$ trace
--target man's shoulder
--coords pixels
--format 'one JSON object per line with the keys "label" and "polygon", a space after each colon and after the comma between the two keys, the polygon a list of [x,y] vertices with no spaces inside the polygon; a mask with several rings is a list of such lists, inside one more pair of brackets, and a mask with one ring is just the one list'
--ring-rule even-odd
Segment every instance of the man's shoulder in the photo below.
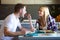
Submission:
{"label": "man's shoulder", "polygon": [[11,14],[10,14],[4,19],[13,19],[13,13]]}

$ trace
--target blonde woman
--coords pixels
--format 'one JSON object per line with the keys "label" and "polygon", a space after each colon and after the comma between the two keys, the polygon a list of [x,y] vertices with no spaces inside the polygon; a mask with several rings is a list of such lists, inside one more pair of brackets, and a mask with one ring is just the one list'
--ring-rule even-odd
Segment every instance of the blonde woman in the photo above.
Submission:
{"label": "blonde woman", "polygon": [[45,29],[46,27],[46,29],[56,31],[57,29],[55,21],[55,19],[50,15],[48,7],[44,6],[45,7],[40,7],[38,12],[39,18],[37,21],[38,24],[39,22],[39,27],[40,31],[41,29]]}

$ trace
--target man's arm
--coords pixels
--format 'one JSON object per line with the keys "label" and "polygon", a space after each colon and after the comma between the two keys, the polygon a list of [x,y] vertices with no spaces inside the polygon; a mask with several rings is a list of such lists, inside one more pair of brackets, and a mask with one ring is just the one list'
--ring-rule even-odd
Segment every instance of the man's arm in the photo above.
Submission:
{"label": "man's arm", "polygon": [[4,35],[7,36],[16,36],[25,34],[26,33],[22,30],[23,31],[14,32],[8,31],[8,28],[6,27],[4,27]]}

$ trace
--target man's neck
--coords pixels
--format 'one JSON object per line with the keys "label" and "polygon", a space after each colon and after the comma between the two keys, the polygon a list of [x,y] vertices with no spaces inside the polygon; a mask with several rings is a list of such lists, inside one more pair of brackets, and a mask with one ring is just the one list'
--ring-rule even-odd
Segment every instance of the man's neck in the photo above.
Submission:
{"label": "man's neck", "polygon": [[19,18],[19,14],[18,13],[14,13],[14,15],[17,17],[15,18]]}

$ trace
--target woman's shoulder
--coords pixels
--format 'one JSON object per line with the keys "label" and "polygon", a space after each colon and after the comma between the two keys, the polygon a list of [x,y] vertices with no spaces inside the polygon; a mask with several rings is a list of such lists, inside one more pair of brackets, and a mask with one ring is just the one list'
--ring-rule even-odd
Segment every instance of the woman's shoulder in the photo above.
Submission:
{"label": "woman's shoulder", "polygon": [[52,19],[56,19],[54,18],[50,15],[48,15],[48,18]]}

